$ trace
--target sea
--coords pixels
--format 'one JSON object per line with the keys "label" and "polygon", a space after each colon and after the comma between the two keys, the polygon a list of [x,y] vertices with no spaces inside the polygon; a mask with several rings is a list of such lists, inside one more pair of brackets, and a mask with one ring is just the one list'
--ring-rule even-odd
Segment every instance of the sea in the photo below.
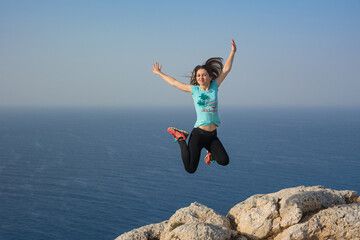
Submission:
{"label": "sea", "polygon": [[223,107],[220,112],[221,125],[218,129],[218,135],[230,156],[230,164],[224,167],[215,163],[208,165],[202,160],[207,152],[203,150],[200,164],[195,174],[188,174],[183,167],[178,146],[166,129],[171,125],[191,132],[195,119],[194,108],[177,108],[165,107],[152,109],[104,108],[0,108],[0,240],[20,240],[24,239],[41,240],[49,239],[64,240],[92,239],[101,240],[114,239],[123,233],[142,226],[167,220],[179,209],[188,206],[195,201],[207,206],[224,216],[235,205],[255,194],[265,194],[291,187],[321,185],[329,189],[360,191],[360,107],[254,108]]}

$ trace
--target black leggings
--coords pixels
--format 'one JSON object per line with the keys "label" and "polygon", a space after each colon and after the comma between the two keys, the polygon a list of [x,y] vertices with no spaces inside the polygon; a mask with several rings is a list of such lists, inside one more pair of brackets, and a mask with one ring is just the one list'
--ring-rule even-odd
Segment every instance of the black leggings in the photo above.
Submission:
{"label": "black leggings", "polygon": [[225,166],[229,163],[229,157],[226,151],[217,136],[217,130],[211,131],[211,132],[203,130],[199,128],[194,128],[191,133],[189,139],[188,146],[184,140],[178,141],[181,151],[181,155],[185,169],[189,173],[194,173],[197,169],[199,162],[202,148],[206,148],[212,155],[218,164]]}

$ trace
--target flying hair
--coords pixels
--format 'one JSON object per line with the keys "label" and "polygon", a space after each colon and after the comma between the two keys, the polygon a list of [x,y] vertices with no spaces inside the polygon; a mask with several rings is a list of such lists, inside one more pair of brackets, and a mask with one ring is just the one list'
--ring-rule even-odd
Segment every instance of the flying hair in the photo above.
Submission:
{"label": "flying hair", "polygon": [[220,74],[223,68],[223,62],[222,64],[223,58],[217,57],[212,57],[214,58],[209,58],[204,65],[197,65],[192,72],[190,79],[190,84],[193,85],[199,85],[196,79],[197,71],[200,69],[205,69],[209,75],[212,79],[213,82]]}

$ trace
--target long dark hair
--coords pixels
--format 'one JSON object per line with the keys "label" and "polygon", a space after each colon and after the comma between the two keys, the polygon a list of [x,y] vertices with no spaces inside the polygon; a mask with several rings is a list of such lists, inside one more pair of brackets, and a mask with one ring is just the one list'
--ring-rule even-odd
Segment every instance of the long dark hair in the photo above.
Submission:
{"label": "long dark hair", "polygon": [[197,65],[192,72],[191,77],[190,84],[193,85],[199,85],[196,79],[196,75],[198,70],[201,69],[205,69],[209,75],[211,78],[212,76],[212,81],[216,79],[220,74],[223,68],[223,62],[222,64],[223,58],[218,57],[214,57],[209,59],[208,59],[204,65]]}

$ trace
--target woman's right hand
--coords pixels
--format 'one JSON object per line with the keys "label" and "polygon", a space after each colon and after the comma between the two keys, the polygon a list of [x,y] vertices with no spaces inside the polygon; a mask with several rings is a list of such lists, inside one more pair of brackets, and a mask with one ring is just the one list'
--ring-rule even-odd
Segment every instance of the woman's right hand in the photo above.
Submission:
{"label": "woman's right hand", "polygon": [[160,74],[161,72],[161,70],[162,66],[158,64],[160,63],[156,62],[157,63],[153,64],[153,67],[152,72],[155,74]]}
{"label": "woman's right hand", "polygon": [[173,86],[183,91],[191,93],[191,87],[189,84],[185,84],[181,82],[178,81],[172,77],[169,76],[161,72],[162,65],[161,67],[157,61],[153,66],[152,72],[155,74],[156,74],[163,78],[166,82],[172,86]]}

